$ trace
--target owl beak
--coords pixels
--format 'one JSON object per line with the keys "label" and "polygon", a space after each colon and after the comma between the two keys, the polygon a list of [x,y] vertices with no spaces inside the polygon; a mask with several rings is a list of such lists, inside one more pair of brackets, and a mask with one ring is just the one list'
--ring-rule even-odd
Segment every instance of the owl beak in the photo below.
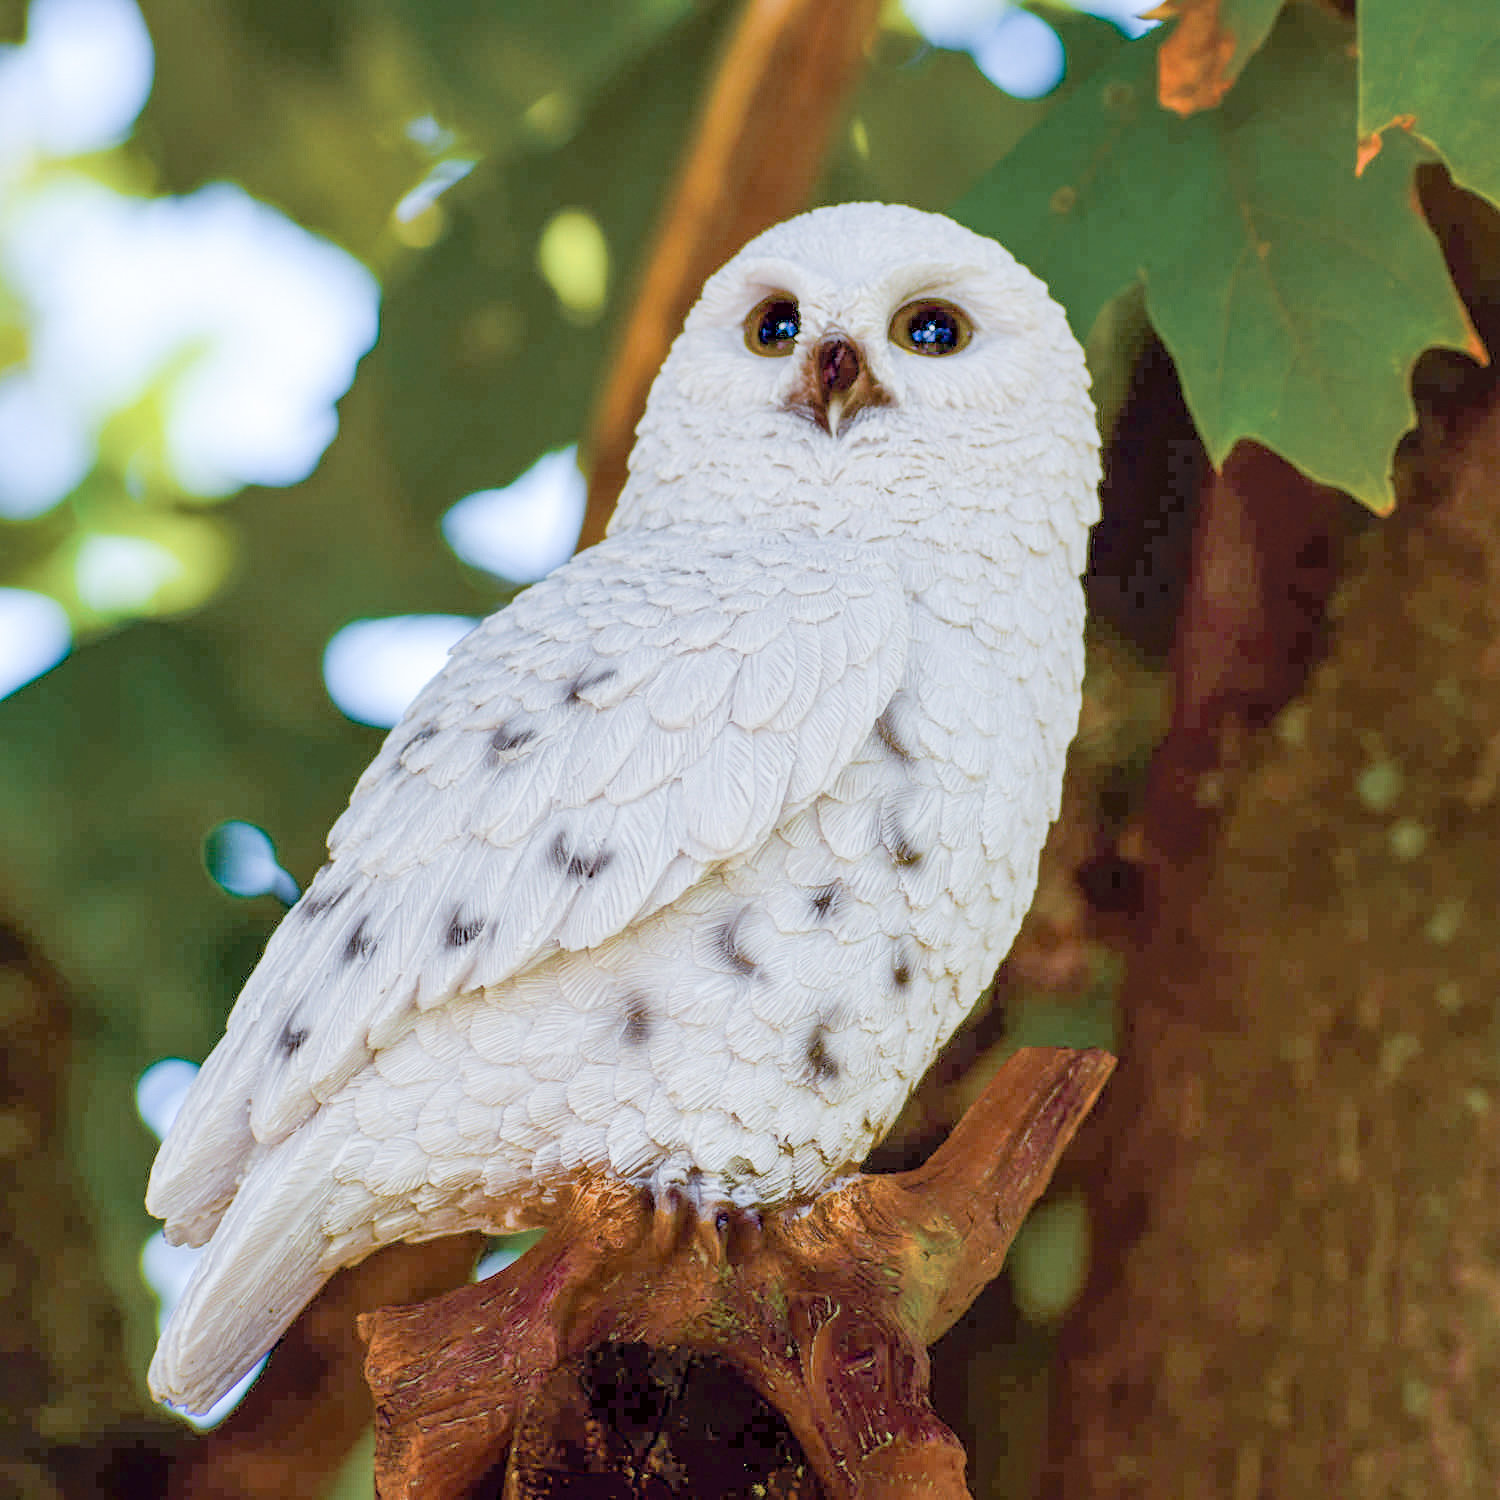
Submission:
{"label": "owl beak", "polygon": [[860,411],[868,407],[890,403],[888,395],[871,374],[867,361],[858,343],[839,330],[831,330],[820,339],[806,358],[802,378],[789,403],[790,408],[807,417],[833,437]]}

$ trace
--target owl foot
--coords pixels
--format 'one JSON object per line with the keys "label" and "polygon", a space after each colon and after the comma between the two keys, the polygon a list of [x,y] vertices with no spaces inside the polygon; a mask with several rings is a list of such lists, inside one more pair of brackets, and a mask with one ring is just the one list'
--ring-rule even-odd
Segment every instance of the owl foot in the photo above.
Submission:
{"label": "owl foot", "polygon": [[698,1203],[688,1194],[673,1185],[657,1193],[645,1193],[650,1213],[652,1249],[664,1259],[681,1249],[685,1240],[693,1239],[709,1264],[717,1266],[742,1260],[753,1254],[764,1222],[761,1210],[720,1202]]}

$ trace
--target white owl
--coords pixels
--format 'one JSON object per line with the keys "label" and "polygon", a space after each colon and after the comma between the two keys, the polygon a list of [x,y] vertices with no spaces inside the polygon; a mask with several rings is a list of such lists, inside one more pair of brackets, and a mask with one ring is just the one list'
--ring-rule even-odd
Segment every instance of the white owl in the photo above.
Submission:
{"label": "white owl", "polygon": [[768,230],[710,279],[656,379],[609,536],[475,628],[388,737],[329,836],[330,859],[272,937],[156,1159],[147,1202],[173,1242],[209,1245],[162,1337],[149,1378],[160,1400],[202,1411],[268,1348],[331,1274],[389,1242],[544,1223],[558,1186],[597,1172],[686,1193],[699,1204],[772,1205],[812,1197],[864,1158],[993,974],[1028,906],[1080,704],[1085,538],[1097,511],[1098,445],[1082,352],[1042,284],[996,244],[942,217],[903,207],[856,203],[817,210]]}

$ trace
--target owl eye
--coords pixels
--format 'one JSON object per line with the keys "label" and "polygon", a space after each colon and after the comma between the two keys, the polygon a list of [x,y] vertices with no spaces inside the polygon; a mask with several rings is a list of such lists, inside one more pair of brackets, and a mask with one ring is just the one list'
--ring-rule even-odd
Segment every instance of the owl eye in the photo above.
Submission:
{"label": "owl eye", "polygon": [[798,306],[794,299],[784,293],[775,293],[761,301],[749,314],[745,322],[745,342],[751,352],[770,357],[783,357],[792,353],[800,327]]}
{"label": "owl eye", "polygon": [[972,335],[972,325],[967,315],[957,306],[941,300],[924,299],[907,304],[895,314],[890,327],[890,339],[908,352],[929,356],[940,356],[957,352],[966,346]]}

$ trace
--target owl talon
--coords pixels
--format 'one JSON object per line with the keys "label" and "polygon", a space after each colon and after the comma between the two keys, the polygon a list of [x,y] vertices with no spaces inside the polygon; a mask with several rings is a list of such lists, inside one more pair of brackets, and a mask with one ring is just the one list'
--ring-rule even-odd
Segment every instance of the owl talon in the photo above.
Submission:
{"label": "owl talon", "polygon": [[693,1210],[680,1189],[672,1184],[654,1195],[654,1209],[652,1223],[652,1242],[658,1253],[667,1254],[678,1241],[682,1233],[685,1216]]}

